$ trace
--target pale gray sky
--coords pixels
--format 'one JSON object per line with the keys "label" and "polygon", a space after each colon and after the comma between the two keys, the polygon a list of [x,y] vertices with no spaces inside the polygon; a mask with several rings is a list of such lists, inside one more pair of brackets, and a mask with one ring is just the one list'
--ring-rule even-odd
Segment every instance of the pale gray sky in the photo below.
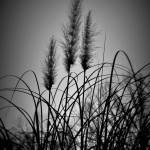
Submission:
{"label": "pale gray sky", "polygon": [[[66,22],[67,16],[66,12],[68,7],[67,0],[27,0],[25,1],[21,0],[17,0],[9,1],[1,0],[0,3],[0,77],[1,77],[7,74],[12,74],[20,76],[26,71],[31,69],[36,73],[41,86],[42,84],[42,75],[41,70],[44,57],[43,50],[47,50],[47,45],[51,36],[53,35],[60,41],[62,37],[61,25]],[[150,61],[150,1],[148,0],[84,0],[83,7],[83,21],[88,10],[92,10],[93,16],[93,21],[97,22],[97,27],[98,31],[103,30],[102,34],[98,35],[96,46],[103,47],[105,30],[107,25],[107,38],[105,60],[111,62],[116,52],[121,49],[127,53],[131,59],[133,66],[136,70],[138,69]],[[59,63],[60,67],[58,68],[62,68],[62,50],[59,43],[58,44]],[[97,49],[97,52],[100,63],[102,60],[102,56],[103,48]],[[121,55],[118,59],[118,63],[124,63],[125,59],[123,59]],[[4,80],[0,87],[6,86]],[[33,79],[26,78],[30,81]],[[58,72],[59,80],[62,76],[60,77]],[[61,76],[63,71],[61,69]]]}
{"label": "pale gray sky", "polygon": [[[8,1],[2,0],[0,7],[0,16],[1,20],[0,25],[0,67],[2,71],[0,72],[0,76],[7,74],[12,74],[21,75],[25,71],[29,69],[33,69],[38,75],[41,70],[40,66],[43,59],[43,53],[42,49],[46,49],[50,37],[54,34],[58,40],[62,39],[61,24],[65,23],[67,16],[66,17],[67,7],[67,0],[47,0],[39,1],[35,0],[29,1],[19,1],[21,0]],[[145,1],[137,0],[112,0],[114,1],[106,0],[84,0],[83,7],[83,14],[87,13],[90,8],[93,12],[93,17],[95,22],[97,22],[97,30],[105,30],[106,24],[108,29],[107,36],[106,56],[106,60],[113,60],[108,58],[111,56],[112,58],[117,50],[121,49],[125,50],[131,59],[135,67],[143,65],[148,62],[150,57],[149,53],[150,43],[150,15],[150,4],[149,0],[143,0]],[[102,35],[99,35],[99,40],[97,40],[97,45],[102,47],[103,40],[102,38],[104,33],[103,31]],[[99,56],[101,52],[99,49]],[[99,60],[101,61],[101,55]],[[83,18],[86,16],[84,14]]]}

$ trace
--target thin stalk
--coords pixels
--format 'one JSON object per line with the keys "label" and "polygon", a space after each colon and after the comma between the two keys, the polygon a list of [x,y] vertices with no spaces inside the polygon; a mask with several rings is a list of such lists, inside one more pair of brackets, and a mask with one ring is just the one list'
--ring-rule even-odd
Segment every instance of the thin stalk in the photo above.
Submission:
{"label": "thin stalk", "polygon": [[84,144],[83,146],[84,140],[83,127],[83,121],[84,109],[85,105],[84,107],[84,101],[85,87],[85,82],[86,74],[86,70],[84,70],[84,74],[83,85],[83,93],[82,97],[83,95],[82,99],[82,103],[81,108],[82,106],[80,114],[81,116],[81,150],[83,150]]}
{"label": "thin stalk", "polygon": [[[63,129],[62,143],[62,144],[64,144],[64,136],[67,129],[66,128],[66,120],[67,122],[66,117],[66,112],[67,114],[66,110],[67,112],[68,98],[69,84],[70,74],[70,70],[69,68],[68,73],[67,84],[66,95],[65,108],[64,112],[64,116]],[[64,145],[63,145],[63,149],[64,149]]]}
{"label": "thin stalk", "polygon": [[[48,107],[48,111],[47,122],[47,126],[46,139],[46,150],[47,150],[48,139],[49,135],[49,130],[50,122],[49,124],[50,113],[50,109],[49,111],[50,107]],[[50,106],[50,100],[51,92],[51,88],[50,86],[49,93],[49,101],[48,102]]]}

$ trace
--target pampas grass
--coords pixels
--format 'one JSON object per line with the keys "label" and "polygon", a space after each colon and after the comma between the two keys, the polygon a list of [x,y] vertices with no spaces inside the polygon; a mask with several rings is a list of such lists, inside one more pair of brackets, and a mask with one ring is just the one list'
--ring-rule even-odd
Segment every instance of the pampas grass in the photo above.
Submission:
{"label": "pampas grass", "polygon": [[[0,88],[0,102],[4,102],[8,105],[0,107],[0,111],[5,111],[9,112],[12,108],[18,111],[23,120],[27,123],[27,128],[18,129],[14,127],[10,129],[7,128],[4,120],[0,117],[0,148],[6,150],[14,150],[18,149],[27,150],[59,150],[57,149],[66,150],[102,150],[100,149],[109,150],[146,150],[150,148],[150,113],[149,109],[150,105],[150,62],[137,71],[134,71],[131,61],[128,56],[124,51],[120,50],[116,53],[112,62],[106,62],[103,60],[102,64],[93,65],[92,62],[94,47],[94,38],[96,33],[92,25],[91,11],[89,12],[86,18],[82,40],[82,47],[79,46],[79,36],[81,21],[81,0],[72,0],[70,4],[69,23],[63,29],[64,41],[61,42],[64,53],[64,64],[67,75],[61,79],[56,87],[55,83],[57,73],[59,76],[59,69],[56,73],[56,49],[57,51],[56,41],[53,36],[50,40],[49,49],[45,59],[45,65],[43,71],[43,79],[45,90],[41,91],[40,84],[34,71],[30,70],[26,72],[20,77],[13,75],[8,75],[0,78],[0,81],[11,78],[17,80],[15,87]],[[16,94],[19,94],[30,97],[30,102],[35,105],[31,108],[35,113],[31,114],[22,106],[15,104],[14,99]],[[77,56],[77,50],[81,47],[80,62],[83,71],[78,72],[71,67],[76,64],[75,63]],[[128,67],[115,63],[120,53],[123,53],[129,63],[129,67]],[[29,75],[33,75],[38,90],[31,88],[27,81],[31,76]],[[1,93],[5,91],[12,94],[11,98],[6,97]],[[44,94],[47,90],[49,94],[48,98]],[[29,77],[25,81],[24,77],[25,75]],[[44,113],[47,113],[45,118]],[[64,88],[64,81],[66,85]],[[19,86],[20,82],[22,86]],[[45,112],[45,106],[47,111]]]}
{"label": "pampas grass", "polygon": [[[29,95],[34,103],[34,115],[33,117],[24,109],[0,94],[0,101],[6,101],[9,105],[9,111],[12,107],[19,111],[27,122],[29,130],[17,130],[13,132],[5,127],[5,123],[1,118],[0,129],[0,137],[2,149],[66,149],[106,149],[110,150],[123,149],[148,149],[150,138],[149,130],[150,120],[149,102],[150,100],[150,63],[146,65],[136,72],[129,68],[115,63],[115,61],[119,56],[117,55],[112,63],[105,62],[104,64],[93,66],[87,69],[87,73],[84,84],[79,85],[78,81],[85,72],[81,72],[74,76],[70,75],[70,80],[68,84],[73,86],[66,86],[62,91],[61,96],[59,91],[62,81],[51,95],[51,100],[55,102],[55,98],[58,92],[60,96],[60,99],[58,105],[51,103],[43,96],[43,92],[39,90],[35,91],[28,86],[22,76],[21,78],[14,76],[13,77],[18,79],[18,82],[22,82],[27,88],[20,88],[17,83],[14,88],[0,89],[0,91],[6,91],[8,92],[13,91],[15,94],[20,93]],[[47,119],[49,122],[44,125],[44,116],[43,104],[48,108],[49,115]],[[64,101],[66,97],[67,88],[75,90],[70,94],[68,91],[68,101],[66,109]],[[101,82],[103,83],[102,86],[101,99],[99,99],[98,94],[100,91],[98,90]],[[102,67],[104,73],[108,68],[112,72],[101,75]],[[84,106],[81,105],[83,97],[84,92]],[[39,86],[38,80],[36,80],[36,76],[34,73],[37,86]],[[9,78],[9,75],[0,79]],[[7,109],[7,107],[3,107],[2,109]],[[118,51],[118,54],[123,51]],[[64,128],[64,121],[65,123],[65,131]],[[63,117],[65,113],[66,118]],[[81,124],[81,118],[82,120],[82,127]]]}

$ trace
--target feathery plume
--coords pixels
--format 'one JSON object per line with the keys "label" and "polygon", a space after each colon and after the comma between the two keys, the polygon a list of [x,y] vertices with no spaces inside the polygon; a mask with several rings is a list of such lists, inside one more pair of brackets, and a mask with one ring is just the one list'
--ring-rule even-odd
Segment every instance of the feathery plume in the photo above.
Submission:
{"label": "feathery plume", "polygon": [[51,40],[50,38],[50,43],[48,49],[49,47],[49,51],[46,53],[45,64],[43,71],[44,77],[43,76],[44,84],[45,88],[48,90],[50,90],[52,86],[55,82],[56,74],[56,41],[54,37],[52,36]]}
{"label": "feathery plume", "polygon": [[95,31],[95,24],[94,26],[92,22],[91,11],[89,11],[88,15],[86,17],[84,28],[84,30],[82,38],[82,44],[81,53],[79,57],[80,57],[80,59],[81,65],[84,70],[86,70],[90,67],[90,63],[91,64],[93,59],[92,58],[93,54],[92,56],[92,52],[94,51],[94,37],[98,34]]}
{"label": "feathery plume", "polygon": [[65,26],[63,26],[63,31],[64,41],[60,42],[62,43],[62,47],[64,51],[65,58],[64,59],[64,63],[66,71],[69,72],[71,67],[72,66],[74,65],[77,57],[76,55],[79,45],[79,36],[81,21],[81,6],[82,0],[72,0],[70,4],[70,8],[68,13],[69,23]]}

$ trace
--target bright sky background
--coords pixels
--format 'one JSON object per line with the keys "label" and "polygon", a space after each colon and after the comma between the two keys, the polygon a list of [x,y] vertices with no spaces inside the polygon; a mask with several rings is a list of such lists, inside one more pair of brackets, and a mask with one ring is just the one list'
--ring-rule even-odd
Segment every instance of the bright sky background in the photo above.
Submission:
{"label": "bright sky background", "polygon": [[[42,63],[44,59],[44,53],[47,49],[50,37],[53,35],[58,39],[58,41],[62,40],[62,24],[66,22],[68,5],[67,0],[27,0],[25,1],[21,0],[17,0],[9,1],[1,0],[0,3],[0,77],[9,74],[13,74],[19,76],[23,74],[26,70],[32,70],[36,73],[39,80],[41,87],[43,82],[42,77],[41,69],[42,67]],[[133,66],[135,70],[139,69],[144,65],[150,61],[150,0],[84,0],[83,7],[83,21],[88,10],[92,10],[93,16],[93,21],[96,22],[98,31],[103,30],[97,38],[96,46],[103,47],[105,30],[107,25],[107,36],[106,47],[105,60],[111,62],[116,52],[121,49],[125,51],[128,55],[132,62]],[[63,68],[62,63],[63,53],[58,42],[59,68],[62,68]],[[100,63],[102,60],[102,56],[103,48],[101,48],[96,50]],[[1,88],[11,83],[7,81],[3,81],[0,86]],[[119,63],[124,63],[125,60],[121,55],[118,60]],[[60,69],[61,76],[58,75],[58,80],[61,79],[63,71],[64,70]],[[28,76],[27,80],[32,81]]]}

